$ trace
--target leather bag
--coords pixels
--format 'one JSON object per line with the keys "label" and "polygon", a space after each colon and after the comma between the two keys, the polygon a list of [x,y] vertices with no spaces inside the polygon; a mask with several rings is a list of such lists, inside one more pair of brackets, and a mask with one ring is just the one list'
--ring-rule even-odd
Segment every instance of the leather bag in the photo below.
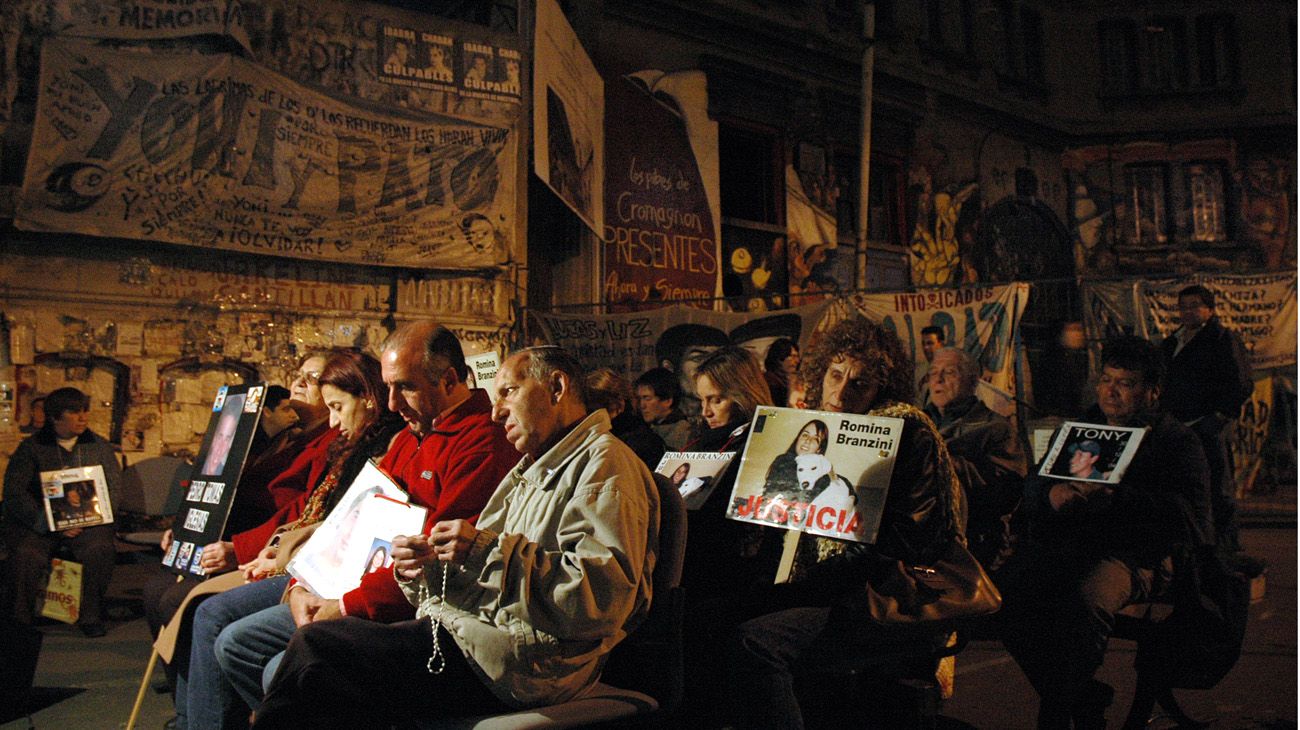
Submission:
{"label": "leather bag", "polygon": [[1002,600],[1000,593],[979,563],[960,540],[952,539],[944,555],[930,565],[909,565],[900,560],[892,563],[884,579],[866,584],[866,609],[871,619],[878,624],[897,626],[939,626],[947,622],[992,614],[999,610]]}

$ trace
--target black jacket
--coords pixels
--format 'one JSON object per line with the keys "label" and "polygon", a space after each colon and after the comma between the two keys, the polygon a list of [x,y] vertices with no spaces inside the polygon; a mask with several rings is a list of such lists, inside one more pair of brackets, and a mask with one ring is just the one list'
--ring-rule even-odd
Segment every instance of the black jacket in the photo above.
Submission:
{"label": "black jacket", "polygon": [[1161,402],[1174,417],[1185,423],[1216,414],[1226,421],[1235,420],[1242,405],[1250,396],[1253,386],[1250,363],[1239,335],[1223,326],[1217,316],[1210,318],[1184,348],[1175,356],[1178,340],[1174,334],[1162,341],[1161,348],[1167,370]]}
{"label": "black jacket", "polygon": [[942,416],[932,403],[924,410],[935,422],[953,458],[953,464],[966,495],[969,512],[967,528],[968,548],[988,571],[996,570],[1009,556],[1012,545],[1010,524],[1011,516],[1020,501],[1029,467],[1025,448],[1011,423],[1005,418],[993,412],[975,397],[971,396],[964,400],[952,403]]}
{"label": "black jacket", "polygon": [[666,450],[664,440],[636,413],[630,409],[625,409],[616,417],[611,420],[611,432],[627,445],[647,466],[652,472],[657,468]]}
{"label": "black jacket", "polygon": [[[1082,508],[1063,513],[1053,511],[1047,498],[1051,487],[1061,482],[1057,479],[1033,475],[1027,480],[1025,506],[1030,512],[1032,535],[1036,542],[1089,557],[1115,557],[1148,567],[1156,566],[1179,543],[1212,545],[1209,474],[1204,452],[1195,433],[1167,413],[1149,413],[1123,425],[1150,427],[1109,502],[1100,501],[1094,509]],[[1089,422],[1106,423],[1100,411],[1095,408],[1086,415]]]}

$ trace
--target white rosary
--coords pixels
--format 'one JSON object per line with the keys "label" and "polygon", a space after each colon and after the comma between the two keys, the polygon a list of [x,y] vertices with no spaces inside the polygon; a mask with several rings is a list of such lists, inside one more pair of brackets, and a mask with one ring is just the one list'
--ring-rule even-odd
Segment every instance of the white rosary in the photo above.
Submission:
{"label": "white rosary", "polygon": [[[439,597],[437,612],[433,618],[432,627],[432,653],[426,664],[428,672],[433,675],[440,675],[446,669],[446,657],[441,648],[438,634],[441,627],[447,591],[447,583],[450,564],[442,564],[440,567],[442,575],[441,584],[441,593]],[[424,605],[429,599],[427,581],[421,580],[418,586],[418,597],[420,605]]]}

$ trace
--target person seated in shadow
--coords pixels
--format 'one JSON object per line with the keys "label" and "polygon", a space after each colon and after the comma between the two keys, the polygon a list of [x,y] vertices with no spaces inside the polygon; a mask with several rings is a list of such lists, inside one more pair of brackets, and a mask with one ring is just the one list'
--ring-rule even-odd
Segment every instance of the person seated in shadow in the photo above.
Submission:
{"label": "person seated in shadow", "polygon": [[[943,442],[930,420],[912,402],[914,391],[911,360],[895,334],[864,318],[854,317],[838,322],[810,347],[800,368],[810,409],[901,418],[904,425],[875,545],[801,534],[796,547],[789,583],[765,586],[746,597],[733,614],[738,623],[728,637],[726,651],[730,721],[737,728],[803,727],[803,714],[794,691],[794,669],[832,644],[840,651],[869,656],[875,648],[915,637],[912,632],[874,622],[865,607],[864,583],[887,594],[892,584],[883,580],[899,562],[926,565],[947,551],[952,540],[964,541],[965,510],[961,487]],[[940,645],[946,636],[925,637],[926,646]]]}
{"label": "person seated in shadow", "polygon": [[1023,506],[1029,519],[1029,539],[1021,545],[998,577],[1004,600],[998,619],[1004,644],[1039,695],[1038,728],[1102,728],[1114,690],[1093,677],[1101,665],[1116,613],[1126,605],[1158,596],[1168,577],[1175,545],[1208,546],[1213,544],[1210,479],[1206,458],[1196,434],[1159,407],[1163,365],[1158,347],[1140,338],[1127,336],[1108,341],[1103,348],[1096,405],[1083,416],[1088,422],[1148,429],[1119,484],[1083,482],[1060,476],[1031,475],[1026,483]]}
{"label": "person seated in shadow", "polygon": [[650,427],[630,405],[632,396],[631,386],[610,368],[598,368],[587,374],[588,407],[592,409],[604,408],[610,416],[612,433],[629,446],[652,471],[656,469],[666,450],[663,439]]}

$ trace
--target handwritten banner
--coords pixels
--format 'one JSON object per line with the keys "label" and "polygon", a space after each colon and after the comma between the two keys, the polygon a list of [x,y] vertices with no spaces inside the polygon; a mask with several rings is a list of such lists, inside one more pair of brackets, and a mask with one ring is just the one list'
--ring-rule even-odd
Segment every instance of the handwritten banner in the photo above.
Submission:
{"label": "handwritten banner", "polygon": [[[778,329],[803,343],[814,330],[829,307],[829,302],[766,314],[762,317],[743,313],[724,313],[678,305],[632,314],[598,315],[569,315],[533,313],[546,342],[563,347],[589,368],[609,367],[631,382],[643,372],[666,361],[673,369],[679,366],[671,351],[685,349],[686,343],[671,343],[675,332],[685,331],[679,325],[697,325],[690,335],[694,341],[688,344],[714,349],[727,342],[750,347],[761,362],[772,334]],[[773,326],[769,329],[762,327],[761,320],[770,320]]]}
{"label": "handwritten banner", "polygon": [[1297,273],[1287,272],[1253,275],[1192,276],[1175,279],[1135,280],[1084,284],[1085,321],[1091,339],[1101,339],[1128,328],[1135,334],[1159,343],[1179,326],[1177,314],[1177,292],[1190,285],[1201,284],[1216,294],[1216,314],[1224,325],[1240,334],[1250,355],[1253,367],[1258,370],[1293,365],[1297,362],[1296,330],[1297,326]]}
{"label": "handwritten banner", "polygon": [[240,0],[188,0],[179,3],[175,0],[80,0],[74,3],[40,3],[49,9],[52,29],[65,36],[129,39],[148,39],[177,38],[199,35],[219,35],[231,37],[247,50],[250,46],[246,25],[246,4]]}
{"label": "handwritten banner", "polygon": [[1017,393],[1014,366],[1018,323],[1027,303],[1030,287],[1026,282],[999,286],[933,290],[911,293],[855,294],[851,302],[862,315],[896,332],[915,361],[924,357],[921,346],[921,328],[937,325],[944,330],[946,345],[961,348],[972,354],[981,365],[981,380],[1006,393]]}
{"label": "handwritten banner", "polygon": [[494,266],[511,247],[514,224],[516,136],[508,129],[478,125],[438,116],[383,113],[346,105],[236,57],[114,51],[77,41],[51,39],[45,43],[33,140],[15,223],[21,228],[162,241],[201,247],[329,261],[427,268],[476,269]]}
{"label": "handwritten banner", "polygon": [[[712,212],[683,120],[652,96],[639,79],[622,78],[611,81],[606,88],[606,122],[605,243],[604,300],[611,305],[656,307],[675,300],[713,298],[718,278],[718,249]],[[696,306],[710,306],[706,300]]]}

